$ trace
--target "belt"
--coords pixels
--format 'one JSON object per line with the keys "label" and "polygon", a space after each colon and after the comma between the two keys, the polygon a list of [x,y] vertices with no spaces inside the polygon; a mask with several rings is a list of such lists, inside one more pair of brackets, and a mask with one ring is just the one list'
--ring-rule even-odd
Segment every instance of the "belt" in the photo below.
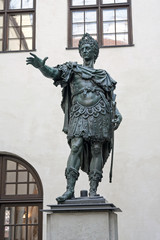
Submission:
{"label": "belt", "polygon": [[77,95],[81,93],[85,93],[83,94],[86,95],[88,91],[89,92],[100,92],[104,93],[105,92],[101,89],[96,87],[89,88],[91,87],[85,87],[79,90],[73,94],[72,93],[72,98]]}

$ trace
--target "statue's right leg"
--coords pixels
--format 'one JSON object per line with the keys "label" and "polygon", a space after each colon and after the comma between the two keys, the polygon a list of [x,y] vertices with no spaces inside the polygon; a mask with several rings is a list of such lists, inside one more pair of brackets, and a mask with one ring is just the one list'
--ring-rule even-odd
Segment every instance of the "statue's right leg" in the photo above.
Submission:
{"label": "statue's right leg", "polygon": [[74,189],[76,181],[77,180],[79,175],[80,161],[80,157],[83,145],[83,139],[81,138],[73,138],[71,142],[71,151],[68,159],[67,166],[65,173],[65,174],[67,181],[67,185],[66,192],[61,196],[57,198],[56,199],[58,203],[64,202],[65,200],[70,199],[74,196]]}

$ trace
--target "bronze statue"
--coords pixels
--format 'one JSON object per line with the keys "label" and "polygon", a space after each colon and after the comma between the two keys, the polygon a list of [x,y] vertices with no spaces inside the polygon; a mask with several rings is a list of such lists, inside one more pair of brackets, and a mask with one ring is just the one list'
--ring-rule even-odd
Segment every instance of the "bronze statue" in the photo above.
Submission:
{"label": "bronze statue", "polygon": [[61,106],[64,112],[64,125],[63,130],[67,135],[68,142],[70,146],[71,150],[68,160],[65,174],[67,181],[67,188],[65,193],[56,199],[60,203],[68,199],[74,198],[74,187],[79,175],[79,170],[80,168],[88,174],[90,183],[89,197],[93,197],[97,196],[97,187],[102,178],[102,170],[107,159],[113,147],[114,130],[117,129],[122,119],[122,117],[115,105],[115,96],[114,91],[116,83],[105,70],[98,70],[93,68],[95,62],[99,53],[99,49],[97,41],[92,38],[87,32],[79,42],[79,52],[83,60],[83,65],[81,65],[76,62],[67,62],[61,65],[54,67],[48,67],[45,63],[48,58],[41,59],[31,53],[32,57],[28,57],[26,62],[39,69],[45,77],[53,78],[55,87],[59,85],[63,88],[62,93],[62,101]]}

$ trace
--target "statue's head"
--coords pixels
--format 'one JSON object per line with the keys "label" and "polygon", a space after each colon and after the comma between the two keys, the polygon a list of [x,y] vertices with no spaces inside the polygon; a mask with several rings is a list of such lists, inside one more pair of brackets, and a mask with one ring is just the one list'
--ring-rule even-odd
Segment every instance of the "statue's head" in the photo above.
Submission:
{"label": "statue's head", "polygon": [[82,38],[79,42],[79,52],[82,58],[83,57],[84,59],[83,52],[84,51],[82,51],[85,45],[86,46],[90,46],[92,55],[93,55],[94,61],[95,62],[98,56],[99,52],[99,48],[98,43],[95,39],[90,36],[90,34],[86,33],[85,33]]}

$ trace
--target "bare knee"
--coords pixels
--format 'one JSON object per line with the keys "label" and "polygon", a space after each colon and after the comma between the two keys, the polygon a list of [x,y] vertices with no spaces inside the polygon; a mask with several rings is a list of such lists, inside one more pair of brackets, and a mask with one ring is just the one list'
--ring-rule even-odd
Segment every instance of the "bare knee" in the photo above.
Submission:
{"label": "bare knee", "polygon": [[79,149],[79,146],[77,145],[72,145],[71,149],[72,153],[78,153]]}
{"label": "bare knee", "polygon": [[92,145],[92,155],[97,155],[101,154],[102,148],[100,143],[95,143],[93,144]]}
{"label": "bare knee", "polygon": [[72,141],[71,148],[71,152],[74,154],[76,154],[80,152],[82,148],[82,139],[73,139]]}

